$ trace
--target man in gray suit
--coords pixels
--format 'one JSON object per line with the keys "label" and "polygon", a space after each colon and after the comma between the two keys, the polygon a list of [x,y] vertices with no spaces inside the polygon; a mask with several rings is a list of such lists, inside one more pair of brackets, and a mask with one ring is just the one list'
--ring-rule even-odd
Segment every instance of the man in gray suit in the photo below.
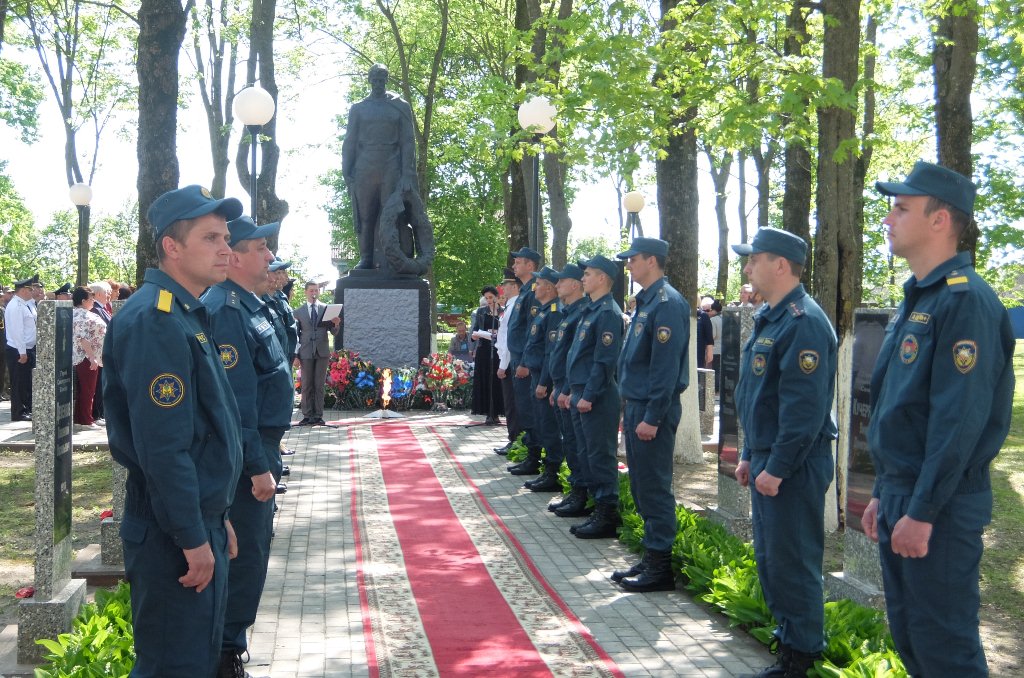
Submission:
{"label": "man in gray suit", "polygon": [[298,348],[296,361],[301,370],[301,410],[304,418],[296,425],[326,425],[323,418],[325,381],[331,351],[329,339],[329,335],[336,335],[340,324],[340,317],[325,323],[321,321],[327,306],[318,301],[319,285],[314,282],[306,282],[304,289],[307,302],[294,311],[298,333]]}

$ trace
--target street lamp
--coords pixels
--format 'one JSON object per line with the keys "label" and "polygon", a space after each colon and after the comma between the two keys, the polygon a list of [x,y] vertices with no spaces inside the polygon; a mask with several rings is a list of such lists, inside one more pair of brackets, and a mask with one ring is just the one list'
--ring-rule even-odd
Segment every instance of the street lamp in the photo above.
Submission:
{"label": "street lamp", "polygon": [[78,238],[78,255],[76,284],[80,286],[88,285],[89,235],[89,228],[90,204],[92,196],[92,188],[86,183],[75,183],[69,187],[69,195],[72,203],[76,205],[79,215]]}
{"label": "street lamp", "polygon": [[642,193],[638,191],[633,191],[626,193],[623,197],[623,205],[627,212],[627,228],[629,235],[631,241],[635,236],[643,237],[642,227],[640,222],[639,213],[645,205],[645,199]]}
{"label": "street lamp", "polygon": [[243,123],[250,134],[251,158],[250,194],[251,198],[251,217],[255,223],[257,218],[257,136],[262,127],[273,117],[276,107],[272,96],[264,89],[252,85],[240,91],[234,98],[233,103],[234,115]]}
{"label": "street lamp", "polygon": [[[523,103],[519,108],[517,116],[522,129],[534,135],[537,141],[555,126],[554,114],[557,112],[546,96],[540,95],[532,97]],[[530,236],[530,245],[539,252],[542,250],[542,240],[540,194],[539,180],[540,176],[540,151],[534,156],[533,173],[533,194],[532,217]]]}

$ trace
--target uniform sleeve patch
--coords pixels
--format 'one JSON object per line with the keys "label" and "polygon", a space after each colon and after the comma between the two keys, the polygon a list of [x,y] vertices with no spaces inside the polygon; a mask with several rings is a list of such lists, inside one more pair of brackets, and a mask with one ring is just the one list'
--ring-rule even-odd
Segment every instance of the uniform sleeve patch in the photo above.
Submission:
{"label": "uniform sleeve patch", "polygon": [[558,335],[558,331],[552,330],[548,332],[548,341],[551,342],[555,342]]}
{"label": "uniform sleeve patch", "polygon": [[537,315],[539,311],[539,307],[535,306],[530,307],[530,312],[531,316],[535,316]]}
{"label": "uniform sleeve patch", "polygon": [[614,338],[612,332],[604,332],[601,336],[601,340],[604,346],[610,346],[613,342]]}
{"label": "uniform sleeve patch", "polygon": [[762,353],[758,353],[753,356],[751,367],[751,371],[756,376],[762,376],[766,370],[766,356]]}
{"label": "uniform sleeve patch", "polygon": [[159,407],[170,408],[177,406],[182,401],[184,394],[184,386],[182,381],[178,376],[168,373],[163,373],[154,378],[150,386],[150,393],[152,401]]}
{"label": "uniform sleeve patch", "polygon": [[237,349],[233,346],[229,344],[221,344],[219,347],[221,360],[224,368],[229,369],[233,368],[238,363],[239,357]]}
{"label": "uniform sleeve patch", "polygon": [[660,343],[667,343],[670,339],[672,332],[670,327],[664,326],[658,327],[656,334],[657,338]]}
{"label": "uniform sleeve patch", "polygon": [[905,364],[910,364],[914,362],[919,352],[919,343],[917,338],[912,334],[908,334],[903,339],[900,346],[899,354],[901,361]]}
{"label": "uniform sleeve patch", "polygon": [[536,335],[538,330],[538,326],[536,325],[532,325],[531,327],[530,334],[532,335]]}
{"label": "uniform sleeve patch", "polygon": [[812,374],[817,368],[819,364],[819,356],[818,352],[811,350],[802,350],[799,354],[799,365],[801,370],[806,374]]}
{"label": "uniform sleeve patch", "polygon": [[963,374],[967,374],[975,367],[977,360],[977,346],[975,341],[969,340],[960,340],[955,343],[953,349],[954,364],[959,372]]}
{"label": "uniform sleeve patch", "polygon": [[644,326],[644,322],[635,322],[634,325],[634,335],[638,337],[643,333]]}

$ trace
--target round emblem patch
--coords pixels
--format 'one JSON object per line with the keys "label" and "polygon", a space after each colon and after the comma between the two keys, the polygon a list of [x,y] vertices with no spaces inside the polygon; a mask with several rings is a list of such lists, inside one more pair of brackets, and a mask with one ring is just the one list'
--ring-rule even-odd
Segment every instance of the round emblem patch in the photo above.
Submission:
{"label": "round emblem patch", "polygon": [[899,354],[901,361],[905,364],[911,364],[916,358],[920,348],[918,340],[913,334],[909,334],[904,337],[901,343]]}
{"label": "round emblem patch", "polygon": [[972,370],[976,364],[977,358],[977,347],[976,342],[969,340],[960,340],[954,344],[953,351],[954,363],[958,371],[965,374]]}
{"label": "round emblem patch", "polygon": [[752,373],[757,376],[761,376],[765,373],[766,367],[766,357],[762,354],[757,354],[753,357],[752,364]]}
{"label": "round emblem patch", "polygon": [[610,346],[613,342],[614,338],[612,332],[604,332],[601,337],[602,344],[606,346]]}
{"label": "round emblem patch", "polygon": [[558,334],[555,330],[551,330],[548,334],[548,340],[549,342],[553,342],[555,341]]}
{"label": "round emblem patch", "polygon": [[818,352],[811,350],[804,350],[799,353],[799,364],[802,371],[806,374],[810,374],[815,371],[819,363],[819,356]]}
{"label": "round emblem patch", "polygon": [[563,329],[559,329],[557,335],[558,340],[561,341],[564,335],[564,331]]}
{"label": "round emblem patch", "polygon": [[578,334],[577,339],[579,340],[583,340],[586,336],[586,329],[581,329]]}
{"label": "round emblem patch", "polygon": [[539,308],[535,306],[530,309],[531,316],[535,316],[539,313]]}
{"label": "round emblem patch", "polygon": [[537,325],[532,325],[534,326],[531,326],[530,334],[532,335],[536,335],[538,330],[538,329]]}
{"label": "round emblem patch", "polygon": [[642,333],[644,328],[644,324],[642,323],[635,323],[634,330],[634,332],[635,336],[639,337]]}
{"label": "round emblem patch", "polygon": [[666,343],[670,339],[671,335],[671,328],[663,326],[657,329],[657,338],[660,343]]}
{"label": "round emblem patch", "polygon": [[150,393],[152,401],[160,407],[169,408],[177,406],[183,398],[184,394],[184,388],[183,383],[179,377],[173,374],[167,373],[158,375],[151,383],[150,388]]}
{"label": "round emblem patch", "polygon": [[237,349],[233,346],[229,344],[223,344],[219,346],[220,352],[220,358],[225,369],[232,369],[238,362],[239,357]]}

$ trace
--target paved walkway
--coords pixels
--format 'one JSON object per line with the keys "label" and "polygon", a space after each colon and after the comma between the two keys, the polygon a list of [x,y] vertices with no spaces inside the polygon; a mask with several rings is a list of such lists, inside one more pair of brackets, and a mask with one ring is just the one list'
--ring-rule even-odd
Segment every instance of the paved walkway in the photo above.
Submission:
{"label": "paved walkway", "polygon": [[[608,575],[634,558],[615,540],[577,540],[567,533],[572,520],[560,519],[544,509],[552,494],[535,494],[521,488],[522,479],[505,472],[505,460],[491,451],[505,440],[503,427],[444,426],[441,433],[466,472],[536,564],[542,574],[627,677],[641,676],[730,677],[772,663],[764,647],[745,634],[729,628],[724,617],[710,612],[683,591],[628,595],[609,582]],[[352,456],[367,452],[357,445],[349,446],[345,428],[304,427],[292,430],[284,441],[298,453],[285,459],[291,468],[288,493],[280,497],[269,573],[258,620],[252,632],[249,670],[254,676],[343,678],[369,676],[363,617],[358,588],[350,493]],[[28,440],[27,424],[9,424],[8,414],[0,408],[0,446]],[[440,424],[444,416],[408,413],[406,421]],[[76,443],[101,444],[104,434],[89,432],[76,438]],[[355,413],[327,412],[327,419],[355,418]],[[427,676],[434,674],[417,671],[400,675]],[[499,665],[487,675],[503,676]]]}

